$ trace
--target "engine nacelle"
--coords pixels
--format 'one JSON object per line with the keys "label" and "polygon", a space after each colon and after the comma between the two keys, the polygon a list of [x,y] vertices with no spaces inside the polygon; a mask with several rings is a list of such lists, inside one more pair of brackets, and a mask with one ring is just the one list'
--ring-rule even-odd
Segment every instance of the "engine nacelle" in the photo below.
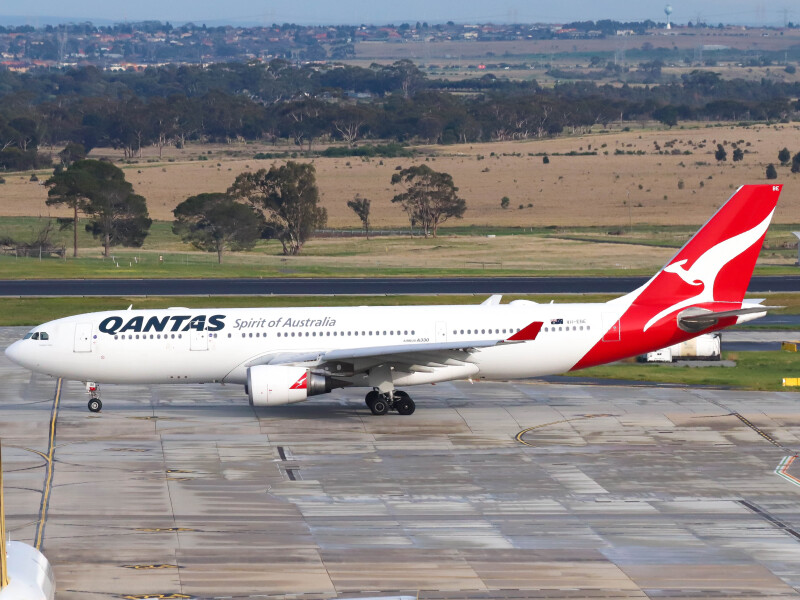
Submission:
{"label": "engine nacelle", "polygon": [[305,367],[284,366],[261,365],[250,367],[247,372],[247,390],[250,406],[273,406],[289,404],[303,401],[312,396],[330,392],[333,386],[330,377],[312,373]]}

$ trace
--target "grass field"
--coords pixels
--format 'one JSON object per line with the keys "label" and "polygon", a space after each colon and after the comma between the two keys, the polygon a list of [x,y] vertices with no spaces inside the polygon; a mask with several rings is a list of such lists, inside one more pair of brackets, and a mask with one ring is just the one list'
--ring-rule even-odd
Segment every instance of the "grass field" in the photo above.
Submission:
{"label": "grass field", "polygon": [[[99,242],[80,230],[81,259],[35,261],[0,257],[0,277],[150,277],[374,275],[452,275],[650,274],[661,266],[742,182],[764,182],[764,168],[784,145],[794,151],[800,126],[793,124],[739,126],[695,124],[685,129],[644,129],[564,136],[555,139],[420,148],[420,155],[413,159],[314,158],[323,205],[329,210],[329,227],[357,229],[360,223],[345,204],[356,191],[372,199],[372,228],[406,232],[409,224],[403,212],[389,200],[395,192],[389,182],[396,168],[426,161],[435,169],[450,172],[469,206],[464,219],[447,222],[436,240],[405,236],[365,238],[316,238],[308,243],[299,257],[283,257],[276,242],[261,242],[252,252],[227,255],[223,266],[216,265],[214,255],[198,253],[171,233],[172,209],[187,196],[204,191],[224,190],[240,171],[267,167],[277,161],[247,158],[270,147],[256,144],[171,148],[160,163],[150,148],[137,163],[122,165],[137,192],[144,194],[155,222],[142,250],[114,249],[115,262],[101,260]],[[22,173],[6,175],[6,184],[0,185],[0,237],[29,241],[50,217],[69,215],[45,206],[46,189]],[[759,262],[759,272],[794,273],[797,241],[791,232],[800,229],[800,204],[792,201],[800,191],[800,176],[790,174],[788,167],[777,167],[785,188]],[[718,164],[712,156],[716,143],[726,143],[730,155],[734,141],[746,150],[743,162]],[[71,256],[71,230],[55,233]],[[502,196],[510,196],[510,209],[499,207]],[[119,158],[114,151],[100,149],[94,153]],[[593,152],[597,155],[565,156],[570,152]],[[541,152],[550,154],[550,164],[542,164]]]}
{"label": "grass field", "polygon": [[[493,228],[463,227],[444,231],[437,239],[402,236],[316,238],[308,242],[299,256],[284,257],[277,242],[262,241],[250,252],[225,254],[223,265],[218,264],[215,254],[197,252],[174,236],[169,223],[156,221],[142,249],[114,249],[112,259],[103,259],[100,250],[86,233],[81,233],[81,258],[71,259],[71,230],[56,232],[53,239],[67,248],[67,260],[49,257],[17,258],[13,255],[0,256],[0,278],[172,277],[362,276],[565,275],[649,275],[658,270],[695,231],[689,226],[636,226],[622,229],[602,227],[536,228]],[[775,225],[770,229],[756,272],[766,274],[793,274],[798,272],[796,242],[790,231],[800,229],[794,225]],[[0,217],[0,235],[22,240],[32,239],[47,220],[29,217]]]}
{"label": "grass field", "polygon": [[[360,306],[364,305],[389,306],[424,304],[446,305],[455,304],[480,304],[488,295],[447,295],[425,296],[379,295],[374,296],[261,296],[191,297],[114,297],[22,298],[0,298],[0,326],[36,325],[45,321],[81,313],[109,310],[120,310],[132,305],[137,309],[152,309],[176,306],[214,308],[259,307]],[[565,295],[559,297],[558,302],[604,302],[614,297],[609,295]],[[550,302],[554,297],[541,295],[520,296],[508,295],[503,298],[504,303],[521,298],[541,302]]]}
{"label": "grass field", "polygon": [[[603,226],[623,227],[632,224],[699,226],[742,183],[765,182],[765,164],[776,161],[777,152],[785,146],[797,152],[798,124],[738,126],[692,123],[685,128],[600,132],[549,139],[464,145],[422,147],[420,156],[408,159],[314,158],[322,204],[328,209],[330,227],[358,227],[358,220],[345,204],[357,192],[372,200],[373,226],[377,228],[405,228],[408,222],[400,208],[390,202],[395,192],[389,181],[396,168],[427,161],[430,167],[451,173],[469,207],[463,219],[447,225],[490,227]],[[162,162],[155,162],[154,149],[147,148],[138,164],[122,165],[135,190],[146,197],[152,218],[171,221],[173,208],[186,197],[201,192],[225,190],[241,171],[268,167],[276,161],[247,158],[272,147],[255,144],[223,146],[189,146],[183,150],[171,149]],[[46,187],[29,180],[29,173],[9,174],[1,188],[0,216],[65,215],[45,205]],[[717,164],[712,154],[716,143],[726,143],[730,155],[732,142],[740,142],[746,154],[743,162]],[[775,216],[776,223],[800,223],[800,204],[784,201]],[[784,199],[794,197],[800,190],[799,178],[780,166],[778,183],[785,183]],[[121,158],[115,151],[100,149],[92,154]],[[595,156],[554,156],[567,153],[597,151]],[[207,161],[195,161],[200,152],[213,152]],[[501,197],[510,197],[510,209],[500,208]],[[539,152],[551,155],[550,164],[544,165]]]}
{"label": "grass field", "polygon": [[[131,305],[138,309],[151,309],[175,306],[215,308],[309,306],[370,306],[426,305],[478,304],[489,296],[474,294],[470,295],[432,295],[424,296],[402,295],[352,296],[339,295],[331,296],[239,296],[211,297],[202,296],[180,297],[141,296],[127,297],[0,298],[0,326],[35,325],[49,320],[86,312],[124,309]],[[541,294],[537,295],[504,295],[503,304],[519,298],[541,303],[586,303],[605,302],[617,296],[606,294],[574,294],[552,295]],[[784,306],[778,314],[800,314],[800,294],[766,294],[765,305]],[[757,327],[758,320],[754,325],[745,328]]]}
{"label": "grass field", "polygon": [[797,391],[793,388],[783,388],[782,378],[800,376],[800,354],[780,351],[772,352],[723,352],[723,358],[737,362],[735,367],[709,366],[695,368],[686,366],[638,363],[632,361],[590,368],[574,372],[570,376],[635,381],[649,381],[685,385],[705,385],[721,387],[754,390],[780,390]]}

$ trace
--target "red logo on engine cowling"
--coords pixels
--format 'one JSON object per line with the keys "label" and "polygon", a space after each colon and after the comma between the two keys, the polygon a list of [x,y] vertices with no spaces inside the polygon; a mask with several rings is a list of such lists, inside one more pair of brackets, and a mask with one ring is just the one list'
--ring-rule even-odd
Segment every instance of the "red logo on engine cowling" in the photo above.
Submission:
{"label": "red logo on engine cowling", "polygon": [[304,373],[289,389],[307,389],[307,373]]}

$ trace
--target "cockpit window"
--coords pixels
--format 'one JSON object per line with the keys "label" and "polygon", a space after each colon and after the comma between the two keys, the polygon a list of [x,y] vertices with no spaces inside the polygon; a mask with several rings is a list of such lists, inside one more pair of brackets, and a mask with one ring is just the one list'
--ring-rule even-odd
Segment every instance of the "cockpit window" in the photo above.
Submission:
{"label": "cockpit window", "polygon": [[30,332],[26,334],[23,339],[25,339],[26,340],[31,338],[33,334],[34,333]]}
{"label": "cockpit window", "polygon": [[42,332],[41,331],[39,340],[49,340],[49,336],[47,332]]}
{"label": "cockpit window", "polygon": [[32,335],[31,339],[36,340],[38,340],[40,335],[39,332],[34,332]]}

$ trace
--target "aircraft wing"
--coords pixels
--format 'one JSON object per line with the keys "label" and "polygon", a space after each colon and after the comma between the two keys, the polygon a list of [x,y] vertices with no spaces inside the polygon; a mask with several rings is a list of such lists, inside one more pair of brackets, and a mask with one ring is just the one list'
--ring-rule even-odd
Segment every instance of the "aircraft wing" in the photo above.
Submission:
{"label": "aircraft wing", "polygon": [[313,351],[298,353],[282,353],[271,355],[261,364],[282,365],[298,365],[329,370],[333,373],[360,372],[380,364],[388,364],[416,371],[427,371],[434,368],[464,364],[474,350],[505,344],[511,344],[534,340],[542,326],[542,322],[535,322],[506,338],[488,338],[479,340],[440,342],[413,343]]}

